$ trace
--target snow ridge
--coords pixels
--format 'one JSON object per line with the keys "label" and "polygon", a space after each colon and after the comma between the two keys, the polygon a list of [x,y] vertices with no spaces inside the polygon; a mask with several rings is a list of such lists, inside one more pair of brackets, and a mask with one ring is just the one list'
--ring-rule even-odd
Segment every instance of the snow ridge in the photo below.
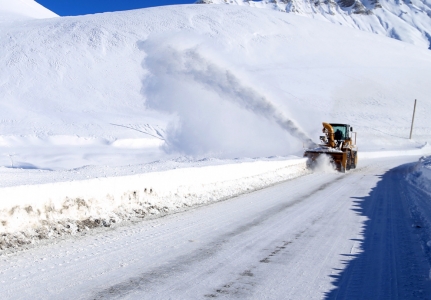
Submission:
{"label": "snow ridge", "polygon": [[419,46],[431,49],[431,3],[424,0],[401,1],[393,0],[266,0],[260,1],[238,0],[200,0],[196,3],[209,4],[220,4],[243,5],[260,8],[270,9],[299,15],[311,18],[328,21],[333,23],[383,35]]}
{"label": "snow ridge", "polygon": [[407,175],[407,179],[410,181],[409,182],[418,187],[422,190],[426,192],[431,195],[431,156],[427,155],[429,156],[424,156],[420,158],[418,162],[415,165],[411,173]]}
{"label": "snow ridge", "polygon": [[33,244],[42,239],[49,239],[65,235],[72,235],[97,227],[109,227],[121,222],[163,215],[187,208],[219,201],[253,191],[309,173],[306,167],[305,159],[296,159],[249,162],[197,168],[187,168],[120,177],[102,178],[81,181],[0,188],[0,196],[3,200],[0,204],[0,249],[16,248],[26,244]]}

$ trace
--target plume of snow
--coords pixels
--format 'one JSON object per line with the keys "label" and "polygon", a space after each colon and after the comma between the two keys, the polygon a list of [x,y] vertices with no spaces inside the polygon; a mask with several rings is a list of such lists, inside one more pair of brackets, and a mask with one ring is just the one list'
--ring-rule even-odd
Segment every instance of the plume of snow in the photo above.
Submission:
{"label": "plume of snow", "polygon": [[331,162],[330,157],[327,155],[323,154],[319,156],[312,167],[312,169],[314,172],[323,173],[337,173],[337,172],[334,166]]}
{"label": "plume of snow", "polygon": [[[232,130],[241,130],[237,134],[247,134],[246,131],[252,130],[269,135],[256,127],[267,127],[268,131],[276,131],[274,127],[289,134],[282,137],[271,134],[273,144],[280,143],[274,139],[285,140],[285,150],[288,144],[294,144],[298,148],[298,140],[307,145],[313,145],[312,141],[304,131],[290,118],[265,96],[249,85],[232,71],[215,63],[201,54],[197,46],[182,48],[147,41],[141,44],[141,49],[146,52],[147,56],[143,64],[144,68],[149,71],[151,75],[145,79],[143,92],[149,108],[165,110],[178,116],[178,122],[168,131],[167,142],[171,148],[191,154],[204,153],[206,148],[213,150],[218,147],[200,147],[199,144],[213,137],[207,130],[200,132],[199,123],[192,123],[202,118],[223,131],[223,122],[229,119],[230,112],[234,110],[239,114],[236,121],[229,120]],[[241,114],[245,117],[244,111],[248,112],[248,122],[256,124],[246,128],[239,125],[243,120]],[[182,141],[189,133],[194,135],[193,141]],[[254,147],[252,143],[243,143],[243,147],[247,148]],[[226,137],[219,137],[213,139],[217,142]],[[289,135],[298,139],[293,143]],[[284,154],[277,151],[267,154]],[[218,112],[217,118],[210,117]],[[191,142],[194,149],[189,148]],[[191,101],[196,108],[190,105]],[[267,140],[270,145],[271,140]]]}

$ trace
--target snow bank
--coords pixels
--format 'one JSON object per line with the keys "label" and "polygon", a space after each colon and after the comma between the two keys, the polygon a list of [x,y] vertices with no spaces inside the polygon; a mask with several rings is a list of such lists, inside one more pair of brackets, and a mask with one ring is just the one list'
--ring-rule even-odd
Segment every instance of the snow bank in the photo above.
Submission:
{"label": "snow bank", "polygon": [[[427,155],[429,156],[424,156],[420,158],[418,162],[414,167],[411,172],[407,177],[407,178],[410,182],[424,191],[425,191],[431,195],[431,155]],[[430,205],[431,207],[431,202]],[[430,217],[431,219],[431,214]]]}
{"label": "snow bank", "polygon": [[418,162],[411,169],[409,174],[407,174],[406,178],[409,183],[415,187],[409,196],[409,200],[411,201],[409,209],[413,220],[412,228],[422,229],[416,233],[422,242],[422,246],[424,250],[429,256],[431,248],[431,154],[420,158]]}
{"label": "snow bank", "polygon": [[358,158],[363,159],[385,158],[386,157],[408,156],[415,156],[426,155],[431,153],[431,146],[427,143],[425,143],[425,144],[415,149],[392,150],[386,151],[370,151],[358,152]]}
{"label": "snow bank", "polygon": [[184,208],[218,201],[252,191],[308,173],[305,159],[292,159],[290,160],[246,162],[242,163],[196,168],[187,168],[120,177],[100,178],[87,180],[0,188],[0,232],[2,236],[0,240],[0,248],[4,249],[34,242],[39,239],[48,238],[85,231],[92,227],[107,226],[126,220],[167,214]]}

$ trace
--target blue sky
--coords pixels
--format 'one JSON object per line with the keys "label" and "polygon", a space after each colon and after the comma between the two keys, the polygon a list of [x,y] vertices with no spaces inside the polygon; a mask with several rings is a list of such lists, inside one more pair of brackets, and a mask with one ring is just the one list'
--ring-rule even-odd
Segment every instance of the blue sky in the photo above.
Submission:
{"label": "blue sky", "polygon": [[190,4],[195,2],[195,0],[35,0],[40,4],[61,16],[68,16],[88,14],[125,10],[157,6],[177,4]]}

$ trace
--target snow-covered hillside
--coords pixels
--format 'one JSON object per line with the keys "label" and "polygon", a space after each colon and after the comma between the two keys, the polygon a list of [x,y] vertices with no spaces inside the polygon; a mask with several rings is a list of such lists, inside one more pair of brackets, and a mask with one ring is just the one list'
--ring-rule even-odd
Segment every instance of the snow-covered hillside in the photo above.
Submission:
{"label": "snow-covered hillside", "polygon": [[422,47],[431,49],[431,2],[426,0],[409,0],[405,1],[391,0],[266,0],[260,1],[238,0],[201,0],[196,3],[219,4],[227,4],[242,5],[261,8],[273,9],[279,11],[291,13],[315,19],[328,21],[333,23],[383,35],[416,45]]}
{"label": "snow-covered hillside", "polygon": [[[397,295],[404,299],[422,299],[431,294],[430,275],[431,220],[430,198],[431,108],[431,50],[378,35],[278,11],[226,5],[186,5],[64,18],[47,18],[50,14],[30,9],[26,18],[22,5],[33,1],[8,2],[0,27],[0,293],[3,299],[129,298],[133,299],[200,298],[225,297],[255,299],[369,299]],[[325,159],[319,160],[317,168],[309,169],[301,147],[319,139],[322,121],[350,123],[358,134],[359,166],[345,173],[336,172]],[[413,140],[408,139],[414,99],[418,99]]]}
{"label": "snow-covered hillside", "polygon": [[0,22],[21,20],[26,19],[41,19],[57,17],[59,16],[47,9],[33,0],[0,0]]}
{"label": "snow-covered hillside", "polygon": [[[428,117],[431,113],[430,90],[431,54],[428,50],[377,35],[281,12],[226,5],[189,5],[146,9],[124,12],[0,24],[0,165],[30,168],[71,168],[86,165],[121,165],[142,163],[184,155],[226,158],[300,154],[304,140],[319,138],[322,121],[350,123],[358,133],[358,142],[361,150],[421,145],[431,137]],[[417,97],[418,103],[413,142],[408,140],[413,102]]]}

